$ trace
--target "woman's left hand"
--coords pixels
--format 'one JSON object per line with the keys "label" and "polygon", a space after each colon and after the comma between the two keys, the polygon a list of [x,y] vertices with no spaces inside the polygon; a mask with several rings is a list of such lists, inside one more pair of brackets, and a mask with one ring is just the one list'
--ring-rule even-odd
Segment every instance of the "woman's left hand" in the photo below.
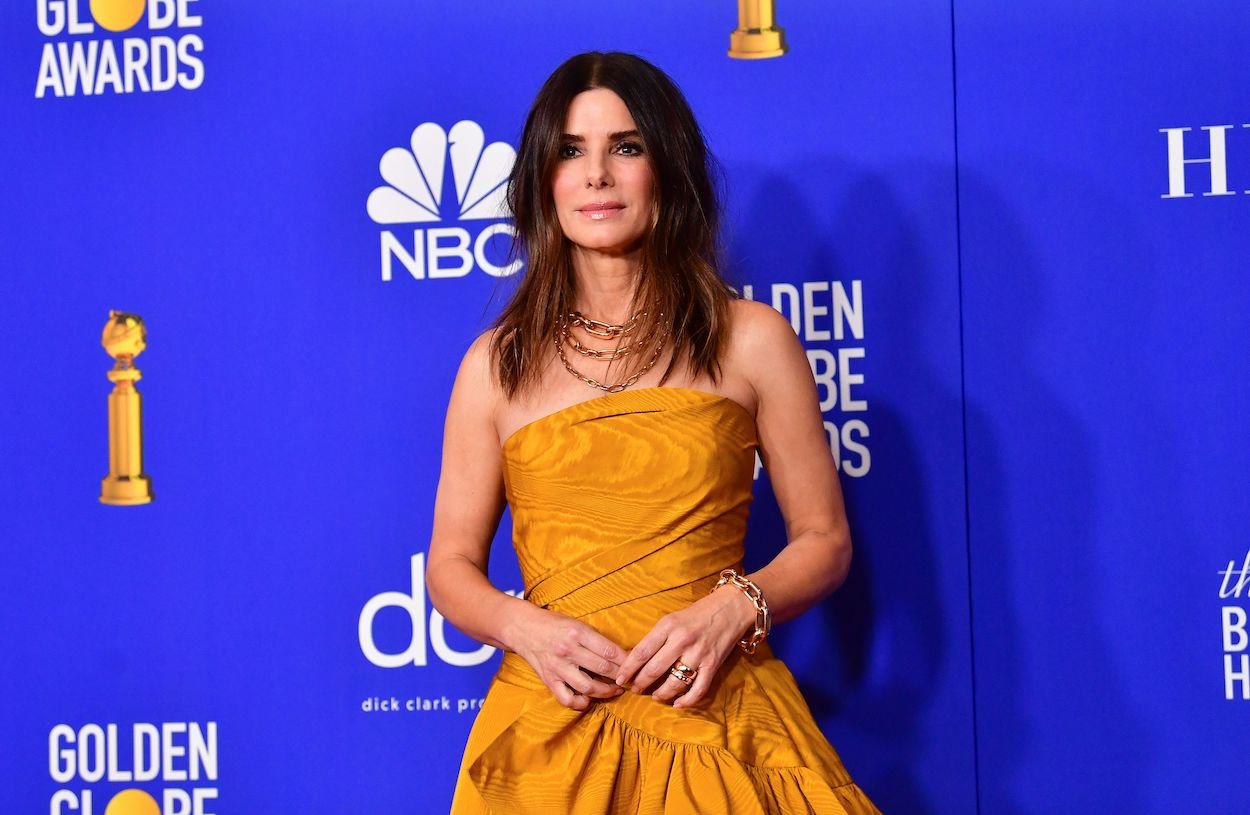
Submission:
{"label": "woman's left hand", "polygon": [[[632,650],[623,662],[616,678],[618,686],[631,686],[635,692],[644,693],[654,686],[653,697],[664,702],[674,700],[674,707],[689,707],[701,701],[724,661],[756,619],[754,606],[744,593],[730,585],[721,587],[682,610],[664,616]],[[669,674],[677,661],[697,670],[693,683],[688,685]]]}

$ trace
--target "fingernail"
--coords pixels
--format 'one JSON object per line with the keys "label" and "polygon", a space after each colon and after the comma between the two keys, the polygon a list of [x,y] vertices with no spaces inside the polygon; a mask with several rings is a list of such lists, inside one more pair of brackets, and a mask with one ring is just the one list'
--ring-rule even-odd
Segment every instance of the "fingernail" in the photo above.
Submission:
{"label": "fingernail", "polygon": [[615,681],[618,686],[624,686],[624,682],[625,678],[624,673],[616,677]]}

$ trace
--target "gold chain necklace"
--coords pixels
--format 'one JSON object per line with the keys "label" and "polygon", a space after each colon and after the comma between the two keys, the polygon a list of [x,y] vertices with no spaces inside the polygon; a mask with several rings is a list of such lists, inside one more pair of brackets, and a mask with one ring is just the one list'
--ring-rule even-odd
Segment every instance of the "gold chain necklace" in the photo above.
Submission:
{"label": "gold chain necklace", "polygon": [[574,337],[565,330],[564,339],[582,356],[598,360],[615,360],[627,356],[637,348],[638,342],[623,345],[616,348],[604,349],[591,348],[583,345]]}
{"label": "gold chain necklace", "polygon": [[[639,339],[622,349],[586,349],[569,336],[569,327],[580,324],[588,333],[607,338],[629,334],[636,329],[638,319],[647,313],[642,312],[633,316],[623,324],[615,325],[589,319],[577,312],[572,312],[572,322],[561,321],[557,326],[558,330],[555,340],[558,355],[565,368],[574,376],[589,385],[610,393],[620,392],[632,385],[654,365],[661,353],[669,329],[664,327],[659,341],[652,356],[645,365],[625,380],[611,385],[600,382],[578,371],[569,361],[564,350],[565,341],[570,341],[579,352],[596,359],[614,359],[618,356],[624,356],[642,343]],[[659,317],[662,321],[664,315],[660,312]]]}
{"label": "gold chain necklace", "polygon": [[608,339],[632,333],[636,328],[640,318],[647,316],[648,312],[639,312],[631,316],[625,323],[617,325],[606,323],[588,318],[583,315],[578,311],[574,311],[569,315],[572,319],[569,326],[576,326],[580,325],[592,336]]}
{"label": "gold chain necklace", "polygon": [[630,335],[636,330],[639,319],[646,316],[647,312],[639,312],[632,316],[623,324],[610,324],[588,318],[577,311],[570,313],[571,321],[562,325],[563,340],[573,347],[582,356],[598,360],[615,360],[626,356],[638,346],[638,341],[613,348],[601,349],[585,346],[570,333],[571,328],[578,326],[593,336],[608,339]]}

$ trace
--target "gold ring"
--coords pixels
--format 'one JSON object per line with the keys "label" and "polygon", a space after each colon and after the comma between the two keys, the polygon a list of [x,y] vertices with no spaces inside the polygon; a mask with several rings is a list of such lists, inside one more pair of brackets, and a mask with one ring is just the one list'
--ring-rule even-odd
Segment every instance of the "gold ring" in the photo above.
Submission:
{"label": "gold ring", "polygon": [[698,673],[697,669],[687,665],[681,661],[677,661],[670,670],[670,675],[687,686],[692,685]]}

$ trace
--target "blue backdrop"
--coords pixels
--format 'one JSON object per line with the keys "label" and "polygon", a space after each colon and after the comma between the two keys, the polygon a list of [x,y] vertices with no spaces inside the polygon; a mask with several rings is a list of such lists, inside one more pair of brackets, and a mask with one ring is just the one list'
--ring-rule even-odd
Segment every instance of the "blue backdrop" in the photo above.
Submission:
{"label": "blue backdrop", "polygon": [[[375,0],[365,4],[175,0],[23,0],[0,8],[4,277],[13,330],[4,442],[6,542],[0,555],[0,608],[5,618],[0,779],[12,812],[129,813],[125,790],[145,789],[165,813],[446,812],[465,736],[499,657],[444,625],[424,596],[423,577],[446,402],[460,355],[502,305],[517,277],[502,274],[508,227],[490,199],[539,83],[569,54],[591,49],[635,51],[666,69],[685,90],[721,163],[727,192],[726,273],[742,292],[787,314],[810,354],[857,541],[853,573],[840,593],[773,635],[825,731],[860,784],[887,813],[1244,812],[1250,799],[1240,780],[1250,705],[1250,539],[1246,252],[1250,221],[1250,109],[1245,91],[1250,9],[1231,0],[1178,3],[901,2],[881,6],[782,1],[777,13],[793,49],[784,59],[744,62],[725,57],[735,3],[640,1],[624,6]],[[141,356],[145,458],[157,499],[144,507],[107,507],[96,500],[107,463],[108,356],[98,342],[109,308],[143,315],[150,345]],[[783,523],[761,472],[748,536],[749,566],[784,546]],[[491,559],[499,587],[520,590],[506,514]],[[416,208],[382,206],[402,193]]]}

